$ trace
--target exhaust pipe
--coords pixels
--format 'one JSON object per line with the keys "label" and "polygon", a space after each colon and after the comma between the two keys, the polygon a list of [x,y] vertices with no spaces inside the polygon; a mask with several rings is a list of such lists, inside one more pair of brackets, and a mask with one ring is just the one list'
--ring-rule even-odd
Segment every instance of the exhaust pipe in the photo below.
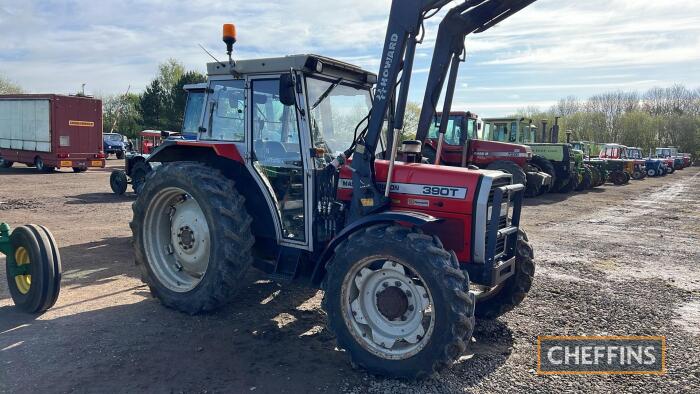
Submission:
{"label": "exhaust pipe", "polygon": [[552,126],[551,135],[551,143],[558,143],[559,131],[559,126],[558,122],[560,118],[561,117],[555,117],[555,122],[553,128]]}
{"label": "exhaust pipe", "polygon": [[547,119],[543,119],[541,122],[542,124],[541,141],[542,143],[546,143],[548,142],[547,135],[547,125],[548,121]]}

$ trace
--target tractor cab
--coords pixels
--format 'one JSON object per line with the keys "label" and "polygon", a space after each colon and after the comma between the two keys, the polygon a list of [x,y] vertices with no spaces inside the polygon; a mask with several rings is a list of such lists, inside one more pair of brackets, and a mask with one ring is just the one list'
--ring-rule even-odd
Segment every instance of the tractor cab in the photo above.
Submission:
{"label": "tractor cab", "polygon": [[581,180],[581,168],[577,163],[575,153],[569,143],[557,143],[559,129],[558,120],[552,128],[549,137],[547,135],[546,122],[543,122],[542,135],[538,135],[538,128],[531,119],[523,117],[521,118],[496,118],[484,119],[484,126],[482,131],[481,138],[487,140],[523,144],[527,146],[532,150],[533,162],[537,160],[548,161],[549,164],[544,163],[539,167],[552,175],[552,191],[565,193],[573,191],[578,188]]}

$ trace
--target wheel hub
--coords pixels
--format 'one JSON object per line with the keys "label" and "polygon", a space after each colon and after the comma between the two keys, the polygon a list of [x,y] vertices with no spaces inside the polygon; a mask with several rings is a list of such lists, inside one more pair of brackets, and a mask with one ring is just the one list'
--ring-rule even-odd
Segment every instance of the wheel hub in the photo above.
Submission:
{"label": "wheel hub", "polygon": [[394,286],[387,287],[376,295],[376,301],[379,312],[390,321],[396,320],[400,318],[407,319],[404,315],[408,310],[409,306],[407,295],[398,287]]}
{"label": "wheel hub", "polygon": [[195,239],[193,230],[188,226],[184,226],[179,229],[178,236],[179,240],[180,238],[179,245],[182,246],[184,250],[189,250],[194,247]]}
{"label": "wheel hub", "polygon": [[146,230],[144,234],[146,249],[149,261],[153,262],[152,268],[159,281],[170,290],[177,292],[186,292],[197,286],[206,273],[209,262],[212,244],[210,237],[210,231],[205,214],[197,201],[182,189],[171,187],[162,190],[152,198],[144,221]]}

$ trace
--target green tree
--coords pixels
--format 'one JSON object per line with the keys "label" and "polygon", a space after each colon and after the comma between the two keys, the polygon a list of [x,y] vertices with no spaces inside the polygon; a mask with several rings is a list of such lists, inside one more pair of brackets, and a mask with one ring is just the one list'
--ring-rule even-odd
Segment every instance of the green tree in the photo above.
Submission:
{"label": "green tree", "polygon": [[163,129],[163,114],[167,104],[166,101],[166,94],[158,79],[154,79],[150,84],[140,98],[140,111],[143,121],[144,127],[151,129]]}
{"label": "green tree", "polygon": [[20,94],[24,92],[22,88],[1,75],[0,76],[0,94]]}
{"label": "green tree", "polygon": [[158,74],[157,78],[160,85],[165,92],[171,92],[174,86],[175,86],[185,73],[185,69],[182,63],[175,59],[171,58],[158,65]]}
{"label": "green tree", "polygon": [[113,124],[115,127],[114,131],[126,135],[130,138],[136,138],[139,132],[143,130],[143,120],[141,116],[140,105],[141,96],[130,92],[129,94],[116,96],[117,95],[110,96],[103,98],[103,130],[106,132],[111,131]]}

